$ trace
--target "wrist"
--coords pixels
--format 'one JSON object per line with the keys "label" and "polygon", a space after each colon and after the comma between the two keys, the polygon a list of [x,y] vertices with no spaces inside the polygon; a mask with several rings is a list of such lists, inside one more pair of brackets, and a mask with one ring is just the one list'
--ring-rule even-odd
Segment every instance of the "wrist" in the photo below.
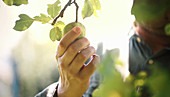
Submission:
{"label": "wrist", "polygon": [[78,89],[75,90],[74,86],[73,88],[68,88],[70,87],[66,88],[59,87],[61,86],[59,85],[57,90],[57,94],[58,96],[56,97],[82,97],[82,95],[86,92],[82,92],[81,88],[80,87],[78,91],[75,91]]}

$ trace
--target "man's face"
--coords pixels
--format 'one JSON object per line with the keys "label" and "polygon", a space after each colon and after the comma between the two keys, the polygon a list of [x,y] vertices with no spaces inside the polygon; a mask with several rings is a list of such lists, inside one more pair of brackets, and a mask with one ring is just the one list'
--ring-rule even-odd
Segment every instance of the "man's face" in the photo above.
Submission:
{"label": "man's face", "polygon": [[169,23],[170,25],[170,0],[134,0],[134,2],[131,12],[132,10],[132,14],[134,14],[137,22],[142,26],[148,30],[154,32],[156,34],[161,35],[165,35],[165,28]]}

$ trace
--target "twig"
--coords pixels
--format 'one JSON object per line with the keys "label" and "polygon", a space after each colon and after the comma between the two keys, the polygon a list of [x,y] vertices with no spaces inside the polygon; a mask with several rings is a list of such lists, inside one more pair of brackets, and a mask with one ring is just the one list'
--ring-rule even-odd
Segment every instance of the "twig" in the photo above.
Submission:
{"label": "twig", "polygon": [[61,11],[59,15],[53,20],[52,25],[54,25],[59,17],[61,17],[62,18],[67,7],[71,5],[72,4],[74,4],[76,7],[76,21],[74,22],[78,22],[78,11],[79,7],[76,1],[77,0],[74,0],[72,3],[72,0],[69,0],[68,2]]}
{"label": "twig", "polygon": [[72,0],[69,0],[68,2],[61,11],[59,15],[53,20],[52,25],[54,25],[59,17],[61,17],[62,18],[64,14],[64,12],[68,6],[70,6],[72,4]]}
{"label": "twig", "polygon": [[77,0],[75,0],[71,3],[74,3],[76,7],[76,21],[74,22],[78,22],[78,11],[79,7],[76,1]]}

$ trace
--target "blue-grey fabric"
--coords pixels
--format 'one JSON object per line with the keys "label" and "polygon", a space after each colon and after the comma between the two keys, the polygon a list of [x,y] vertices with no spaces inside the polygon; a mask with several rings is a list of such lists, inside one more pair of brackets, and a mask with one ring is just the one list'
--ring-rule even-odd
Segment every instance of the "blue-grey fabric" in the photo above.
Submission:
{"label": "blue-grey fabric", "polygon": [[[152,64],[149,64],[149,60],[151,60],[155,63],[159,64],[161,67],[170,69],[170,48],[167,48],[169,47],[163,49],[157,53],[155,54],[153,54],[152,50],[144,41],[141,37],[141,36],[135,34],[130,38],[129,43],[129,70],[131,73],[131,74],[135,75],[139,72],[141,71],[145,71],[149,73],[150,72],[148,66]],[[136,39],[139,38],[140,38],[141,41],[140,42]]]}
{"label": "blue-grey fabric", "polygon": [[98,87],[102,79],[100,78],[102,78],[98,71],[94,72],[95,73],[91,76],[90,81],[90,85],[88,89],[83,96],[84,97],[92,97],[92,94],[94,90]]}

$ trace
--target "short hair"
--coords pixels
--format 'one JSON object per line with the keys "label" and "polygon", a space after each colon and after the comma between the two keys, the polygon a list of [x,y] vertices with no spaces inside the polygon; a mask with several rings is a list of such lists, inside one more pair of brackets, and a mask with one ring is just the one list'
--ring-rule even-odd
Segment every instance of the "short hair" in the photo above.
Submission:
{"label": "short hair", "polygon": [[133,4],[136,3],[143,1],[147,2],[149,4],[156,4],[163,3],[168,5],[169,7],[170,5],[170,0],[133,0]]}
{"label": "short hair", "polygon": [[170,0],[133,0],[133,5],[131,10],[131,14],[133,14],[138,22],[140,21],[143,22],[141,21],[146,21],[155,19],[165,13],[170,10]]}
{"label": "short hair", "polygon": [[163,9],[170,10],[170,0],[133,0],[132,12],[131,10],[132,14],[134,14],[133,11],[133,7],[137,5],[140,5],[138,4],[142,2],[143,3],[146,3],[144,4],[150,6],[150,8],[156,8],[156,6],[160,8],[164,8],[163,7],[165,8]]}

